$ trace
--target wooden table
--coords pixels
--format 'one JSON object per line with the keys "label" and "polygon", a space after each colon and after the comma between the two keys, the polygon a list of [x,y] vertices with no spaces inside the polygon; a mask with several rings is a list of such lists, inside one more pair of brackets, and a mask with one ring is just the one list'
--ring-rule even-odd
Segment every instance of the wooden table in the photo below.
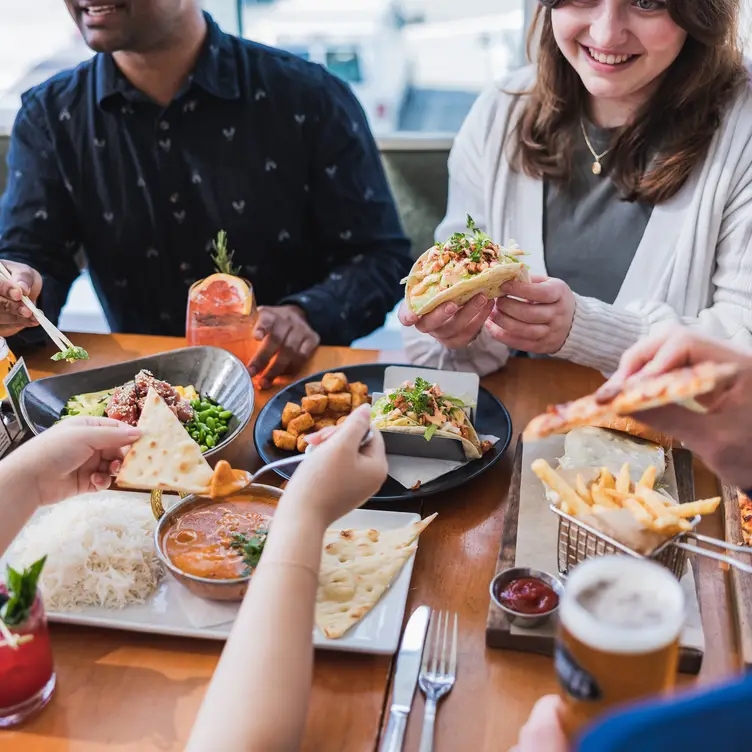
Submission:
{"label": "wooden table", "polygon": [[[439,710],[436,750],[506,751],[516,740],[517,733],[539,695],[557,690],[550,658],[485,648],[488,589],[499,547],[503,508],[510,478],[511,452],[483,477],[460,489],[422,501],[422,514],[440,513],[422,537],[413,575],[407,614],[420,604],[459,611],[460,642],[458,682]],[[52,631],[58,678],[58,691],[45,711],[19,731],[0,733],[0,750],[34,752],[114,750],[163,751],[183,749],[191,725],[222,648],[222,643],[54,625]],[[392,662],[390,658],[321,652],[316,657],[314,688],[304,749],[319,752],[358,752],[377,748],[388,704]],[[508,406],[517,431],[547,404],[577,397],[594,388],[603,379],[595,372],[565,362],[520,359],[482,382]],[[738,670],[739,658],[724,574],[716,565],[702,561],[699,577],[707,649],[700,682],[715,682]],[[92,354],[91,363],[71,365],[70,369],[97,366],[180,347],[183,340],[161,337],[76,335],[75,340]],[[358,363],[392,359],[396,355],[342,348],[320,348],[306,368],[306,373]],[[424,702],[418,691],[410,721],[405,750],[417,750]],[[43,353],[26,358],[35,379],[61,370]],[[697,493],[703,498],[716,493],[716,480],[699,465],[696,473]],[[704,521],[707,534],[721,535],[720,519]],[[257,394],[257,411],[275,391]],[[240,441],[251,446],[250,431]]]}

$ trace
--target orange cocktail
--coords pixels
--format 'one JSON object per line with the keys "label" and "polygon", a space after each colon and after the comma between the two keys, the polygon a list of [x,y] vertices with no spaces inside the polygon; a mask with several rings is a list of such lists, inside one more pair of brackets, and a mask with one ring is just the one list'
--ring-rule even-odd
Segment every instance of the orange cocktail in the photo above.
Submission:
{"label": "orange cocktail", "polygon": [[254,329],[257,316],[257,310],[252,287],[250,282],[236,275],[232,266],[232,253],[227,251],[225,234],[221,232],[215,245],[216,254],[214,260],[219,272],[193,284],[189,292],[186,325],[186,337],[189,345],[210,345],[220,347],[234,353],[246,366],[252,360],[260,343],[254,337]]}

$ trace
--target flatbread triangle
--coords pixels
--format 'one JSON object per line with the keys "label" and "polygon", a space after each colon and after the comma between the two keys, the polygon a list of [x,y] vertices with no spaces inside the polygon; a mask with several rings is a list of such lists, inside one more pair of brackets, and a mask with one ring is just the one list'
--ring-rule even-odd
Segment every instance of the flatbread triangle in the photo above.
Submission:
{"label": "flatbread triangle", "polygon": [[663,374],[638,380],[627,381],[621,392],[609,403],[599,403],[592,394],[571,402],[549,407],[546,413],[532,419],[523,433],[524,440],[533,440],[560,433],[565,433],[577,427],[591,425],[596,421],[602,421],[610,416],[623,416],[673,404],[679,404],[696,411],[705,411],[696,401],[697,397],[710,393],[730,382],[738,372],[738,367],[733,364],[722,364],[708,362],[689,367],[679,369]]}
{"label": "flatbread triangle", "polygon": [[127,453],[116,479],[118,485],[123,488],[146,490],[170,490],[204,495],[210,489],[213,471],[203,455],[199,446],[189,435],[179,420],[155,390],[150,388],[146,397],[140,418],[137,425],[142,434]]}
{"label": "flatbread triangle", "polygon": [[437,515],[433,514],[427,518],[404,527],[385,531],[369,530],[328,530],[325,536],[319,579],[315,613],[316,624],[327,639],[337,639],[344,635],[370,612],[393,583],[404,565],[417,549],[417,538]]}

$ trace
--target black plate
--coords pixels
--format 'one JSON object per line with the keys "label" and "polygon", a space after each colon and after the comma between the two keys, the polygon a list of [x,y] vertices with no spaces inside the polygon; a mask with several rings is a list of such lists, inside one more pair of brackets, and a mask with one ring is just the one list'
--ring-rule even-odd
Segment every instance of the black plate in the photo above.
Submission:
{"label": "black plate", "polygon": [[193,385],[201,396],[208,395],[233,413],[228,432],[216,446],[203,454],[208,459],[228,447],[246,426],[252,415],[254,403],[254,390],[249,374],[240,360],[226,350],[208,346],[199,346],[180,349],[94,369],[66,373],[33,381],[25,387],[21,394],[21,410],[34,435],[50,428],[56,421],[70,396],[113,388],[132,380],[136,373],[142,369],[150,370],[156,377],[174,385]]}
{"label": "black plate", "polygon": [[[454,471],[423,485],[415,491],[406,488],[390,477],[372,499],[382,501],[408,500],[431,495],[453,488],[468,482],[487,470],[500,459],[510,443],[513,431],[511,418],[505,406],[485,388],[480,387],[476,412],[475,427],[478,433],[499,436],[499,441],[480,459],[472,461]],[[272,442],[272,430],[280,428],[282,411],[287,402],[299,403],[305,395],[305,383],[319,380],[327,372],[323,371],[293,383],[273,397],[261,411],[255,423],[254,440],[259,456],[266,463],[289,457],[291,453],[277,449]],[[349,382],[364,382],[369,388],[369,393],[382,391],[385,369],[391,365],[403,365],[378,363],[358,365],[330,370],[345,373]],[[291,474],[285,467],[276,471],[285,478],[290,478]]]}

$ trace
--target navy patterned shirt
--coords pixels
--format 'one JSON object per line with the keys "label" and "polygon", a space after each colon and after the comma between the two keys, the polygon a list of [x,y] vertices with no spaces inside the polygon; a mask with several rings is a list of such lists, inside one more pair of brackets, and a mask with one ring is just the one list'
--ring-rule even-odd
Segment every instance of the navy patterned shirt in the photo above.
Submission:
{"label": "navy patterned shirt", "polygon": [[[194,70],[184,88],[167,107],[161,107],[131,85],[108,54],[101,54],[25,93],[12,133],[7,190],[0,204],[0,257],[26,263],[41,273],[45,282],[39,303],[49,318],[56,320],[79,270],[75,257],[79,247],[85,250],[90,275],[113,331],[184,336],[188,286],[213,272],[209,249],[219,230],[225,230],[242,274],[252,282],[260,305],[294,304],[302,308],[324,344],[345,345],[381,326],[401,294],[399,281],[411,267],[410,252],[366,117],[348,86],[322,68],[287,53],[227,35],[207,15],[208,34]],[[26,330],[24,338],[40,337],[39,330]]]}

